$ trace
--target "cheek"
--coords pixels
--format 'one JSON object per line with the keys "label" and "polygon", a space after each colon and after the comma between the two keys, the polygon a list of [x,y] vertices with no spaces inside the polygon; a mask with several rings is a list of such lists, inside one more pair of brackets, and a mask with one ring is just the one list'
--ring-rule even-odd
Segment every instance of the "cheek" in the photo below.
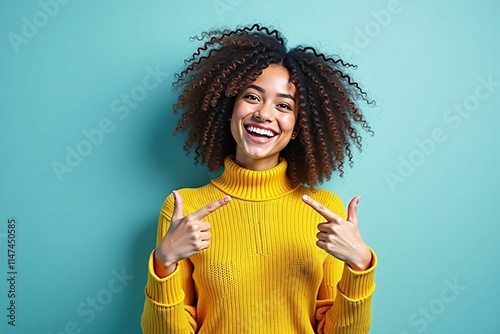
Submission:
{"label": "cheek", "polygon": [[242,104],[240,101],[236,101],[234,105],[233,104],[233,109],[231,117],[231,121],[233,121],[237,119],[240,119],[242,114],[243,108]]}
{"label": "cheek", "polygon": [[236,139],[237,135],[237,128],[235,122],[236,121],[231,120],[230,128],[232,136],[232,137]]}
{"label": "cheek", "polygon": [[234,106],[233,109],[231,117],[231,129],[239,127],[242,120],[246,117],[248,117],[251,112],[246,104],[237,101]]}
{"label": "cheek", "polygon": [[239,121],[241,117],[238,111],[238,107],[235,103],[231,117],[230,124],[231,133],[234,139],[235,138],[236,138],[238,134],[239,122]]}
{"label": "cheek", "polygon": [[285,115],[287,116],[283,118],[282,123],[285,129],[286,128],[288,130],[293,130],[295,126],[296,122],[296,118],[297,119],[295,115],[289,114],[291,115]]}

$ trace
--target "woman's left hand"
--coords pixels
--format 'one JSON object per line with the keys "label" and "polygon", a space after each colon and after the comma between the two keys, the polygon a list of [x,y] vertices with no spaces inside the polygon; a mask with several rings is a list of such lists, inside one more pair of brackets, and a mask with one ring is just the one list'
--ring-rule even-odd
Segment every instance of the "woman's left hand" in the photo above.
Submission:
{"label": "woman's left hand", "polygon": [[371,266],[372,256],[371,251],[360,235],[356,213],[357,205],[360,199],[359,196],[354,197],[348,205],[348,216],[346,221],[315,200],[304,194],[303,201],[324,217],[327,221],[319,224],[317,236],[318,240],[316,244],[334,257],[347,263],[353,270],[362,271],[367,269]]}

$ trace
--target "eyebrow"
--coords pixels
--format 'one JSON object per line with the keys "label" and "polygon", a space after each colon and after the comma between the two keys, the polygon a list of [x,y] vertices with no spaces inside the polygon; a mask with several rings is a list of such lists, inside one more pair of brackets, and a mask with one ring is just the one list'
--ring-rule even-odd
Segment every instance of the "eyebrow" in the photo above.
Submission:
{"label": "eyebrow", "polygon": [[[265,93],[265,89],[264,89],[261,87],[253,84],[249,84],[251,85],[248,85],[247,89],[250,88],[252,88],[262,93]],[[295,99],[292,95],[283,93],[278,93],[277,96],[290,99],[294,101],[295,103]]]}

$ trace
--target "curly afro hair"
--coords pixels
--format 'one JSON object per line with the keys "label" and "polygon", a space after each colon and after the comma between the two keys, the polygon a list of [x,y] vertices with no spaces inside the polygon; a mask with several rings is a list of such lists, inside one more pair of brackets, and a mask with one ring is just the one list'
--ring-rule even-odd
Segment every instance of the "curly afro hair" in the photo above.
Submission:
{"label": "curly afro hair", "polygon": [[310,46],[297,46],[287,51],[285,38],[279,32],[255,23],[252,27],[244,27],[233,30],[214,30],[205,32],[194,39],[205,42],[186,62],[185,68],[177,76],[173,86],[181,91],[173,112],[183,111],[174,133],[187,133],[184,149],[188,154],[194,146],[196,163],[202,163],[212,171],[222,169],[226,155],[235,154],[236,144],[231,134],[229,118],[232,114],[234,102],[240,91],[245,88],[271,64],[279,64],[289,70],[292,83],[296,86],[298,140],[292,140],[279,154],[288,161],[287,174],[293,185],[308,184],[310,188],[331,178],[332,171],[338,171],[342,177],[345,160],[353,165],[352,144],[361,151],[361,137],[356,129],[356,125],[374,134],[358,107],[358,100],[370,105],[375,103],[368,99],[366,92],[345,72],[346,68],[355,66],[340,59],[326,56]]}

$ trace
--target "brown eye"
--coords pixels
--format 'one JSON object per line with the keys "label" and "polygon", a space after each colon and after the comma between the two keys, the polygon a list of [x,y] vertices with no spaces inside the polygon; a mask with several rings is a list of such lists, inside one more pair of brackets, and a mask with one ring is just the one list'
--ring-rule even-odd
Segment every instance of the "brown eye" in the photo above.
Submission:
{"label": "brown eye", "polygon": [[282,104],[278,104],[278,107],[289,110],[293,110],[293,108],[289,105],[285,103],[280,103]]}
{"label": "brown eye", "polygon": [[256,101],[260,101],[260,100],[256,95],[252,94],[245,94],[244,97],[246,99],[248,99]]}

